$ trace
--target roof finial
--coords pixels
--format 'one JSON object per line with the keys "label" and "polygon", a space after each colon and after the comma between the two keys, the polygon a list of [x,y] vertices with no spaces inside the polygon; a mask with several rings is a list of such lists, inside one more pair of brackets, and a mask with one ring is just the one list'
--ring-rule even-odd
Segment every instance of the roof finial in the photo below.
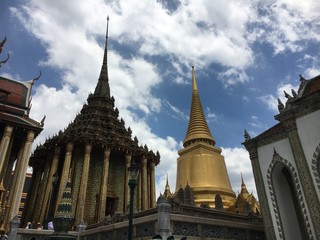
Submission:
{"label": "roof finial", "polygon": [[108,32],[109,18],[109,14],[107,17],[107,23],[106,34],[106,38],[108,38]]}
{"label": "roof finial", "polygon": [[242,185],[244,185],[244,181],[242,171],[241,173],[241,181]]}
{"label": "roof finial", "polygon": [[192,66],[192,88],[193,92],[195,89],[197,91],[198,90],[197,87],[195,75],[194,68],[193,64]]}
{"label": "roof finial", "polygon": [[32,81],[32,85],[34,82],[35,81],[39,80],[39,79],[41,76],[41,71],[39,71],[39,75],[38,76],[33,78]]}
{"label": "roof finial", "polygon": [[106,35],[106,38],[105,49],[103,63],[106,64],[107,64],[107,51],[108,47],[107,49],[108,45],[108,33],[109,19],[109,14],[107,17]]}
{"label": "roof finial", "polygon": [[108,43],[108,31],[109,19],[109,15],[107,18],[106,37],[105,47],[104,52],[103,63],[101,69],[100,75],[98,81],[98,83],[95,89],[93,96],[98,97],[96,96],[102,97],[106,97],[110,98],[110,91],[108,75],[108,65],[107,61]]}
{"label": "roof finial", "polygon": [[166,185],[169,186],[168,181],[168,172],[166,175]]}

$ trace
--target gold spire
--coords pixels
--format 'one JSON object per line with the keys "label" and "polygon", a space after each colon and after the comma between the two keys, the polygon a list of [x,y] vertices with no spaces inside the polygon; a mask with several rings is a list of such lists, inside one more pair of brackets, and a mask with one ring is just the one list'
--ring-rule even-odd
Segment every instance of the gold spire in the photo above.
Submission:
{"label": "gold spire", "polygon": [[232,190],[225,163],[224,158],[221,154],[221,149],[215,146],[215,142],[211,134],[205,119],[198,92],[194,71],[194,67],[192,67],[192,100],[191,104],[189,124],[185,140],[184,141],[184,148],[178,152],[179,156],[177,160],[177,170],[176,191],[182,188],[190,187],[194,196],[194,206],[201,206],[201,204],[209,204],[210,207],[215,207],[215,198],[216,194],[220,195],[222,199],[224,208],[227,209],[231,206],[235,199],[235,194]]}
{"label": "gold spire", "polygon": [[194,70],[194,66],[192,66],[192,99],[191,106],[189,123],[187,133],[184,142],[184,147],[188,146],[189,145],[195,140],[202,141],[214,146],[215,145],[215,141],[213,137],[212,136],[207,124],[203,111],[198,91],[195,75]]}
{"label": "gold spire", "polygon": [[242,173],[241,174],[241,193],[240,194],[246,198],[248,197],[249,193],[244,182],[244,181]]}
{"label": "gold spire", "polygon": [[163,195],[167,198],[172,196],[172,195],[168,181],[168,172],[167,174],[166,183],[165,190]]}

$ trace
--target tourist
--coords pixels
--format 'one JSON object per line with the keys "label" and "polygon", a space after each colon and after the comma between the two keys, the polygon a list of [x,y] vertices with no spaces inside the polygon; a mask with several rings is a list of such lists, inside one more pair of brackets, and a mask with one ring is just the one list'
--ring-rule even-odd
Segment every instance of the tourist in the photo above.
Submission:
{"label": "tourist", "polygon": [[43,228],[43,227],[39,221],[36,226],[37,231],[38,230],[42,230]]}
{"label": "tourist", "polygon": [[25,228],[26,229],[32,229],[32,225],[31,222],[27,222],[27,224]]}
{"label": "tourist", "polygon": [[51,221],[49,222],[48,223],[48,230],[54,230],[53,222]]}

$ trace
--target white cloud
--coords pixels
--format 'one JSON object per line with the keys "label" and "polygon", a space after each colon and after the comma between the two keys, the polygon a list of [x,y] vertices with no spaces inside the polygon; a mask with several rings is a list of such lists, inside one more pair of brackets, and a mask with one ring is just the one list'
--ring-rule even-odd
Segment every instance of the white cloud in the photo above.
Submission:
{"label": "white cloud", "polygon": [[251,164],[251,161],[249,157],[249,153],[243,148],[236,147],[234,148],[227,147],[227,148],[222,147],[222,153],[220,154],[224,155],[227,168],[232,187],[236,194],[241,191],[241,174],[239,173],[242,173],[245,183],[249,192],[253,192],[257,198],[256,188],[253,176]]}
{"label": "white cloud", "polygon": [[238,83],[244,83],[249,81],[250,80],[244,70],[235,68],[230,68],[224,72],[219,73],[218,76],[218,80],[220,80],[223,84],[225,88],[236,85]]}
{"label": "white cloud", "polygon": [[268,42],[274,49],[274,54],[279,54],[286,51],[297,52],[301,51],[305,48],[304,41],[307,40],[320,41],[320,32],[319,23],[320,17],[319,13],[320,9],[320,2],[316,0],[304,1],[285,0],[277,1],[272,0],[270,1],[260,1],[257,5],[257,10],[261,12],[261,15],[252,22],[253,26],[251,33],[250,39],[254,41],[259,40],[257,41]]}
{"label": "white cloud", "polygon": [[164,106],[168,106],[170,110],[171,109],[174,113],[175,114],[171,116],[175,118],[177,118],[175,119],[187,120],[189,119],[189,116],[178,108],[178,107],[172,105],[169,101],[165,100],[162,102],[166,105]]}
{"label": "white cloud", "polygon": [[213,113],[211,109],[208,107],[206,107],[207,116],[206,117],[207,122],[217,122],[219,120],[219,116],[215,113]]}
{"label": "white cloud", "polygon": [[54,88],[50,88],[42,84],[34,90],[36,91],[32,98],[32,106],[30,114],[30,117],[38,121],[42,119],[45,114],[46,116],[45,125],[43,131],[36,140],[36,143],[43,142],[46,137],[58,133],[59,130],[63,130],[67,125],[70,122],[74,119],[76,112],[81,110],[82,102],[78,98],[78,96],[70,91],[67,87],[63,87],[62,89],[58,90]]}
{"label": "white cloud", "polygon": [[287,99],[285,96],[284,91],[290,95],[293,88],[297,93],[297,89],[299,88],[299,85],[293,86],[295,85],[289,84],[280,83],[277,88],[277,91],[276,96],[272,95],[272,94],[259,97],[258,99],[265,103],[268,107],[269,109],[277,113],[279,112],[278,109],[278,100],[276,99],[280,99],[284,106],[287,100]]}
{"label": "white cloud", "polygon": [[318,56],[318,55],[313,56],[308,54],[305,54],[302,59],[298,60],[299,65],[298,65],[302,70],[303,72],[303,76],[308,79],[308,78],[312,78],[316,76],[320,75],[320,68],[319,70],[320,59]]}
{"label": "white cloud", "polygon": [[256,128],[260,128],[262,127],[262,123],[261,122],[258,118],[257,116],[251,116],[251,121],[249,123],[250,126]]}

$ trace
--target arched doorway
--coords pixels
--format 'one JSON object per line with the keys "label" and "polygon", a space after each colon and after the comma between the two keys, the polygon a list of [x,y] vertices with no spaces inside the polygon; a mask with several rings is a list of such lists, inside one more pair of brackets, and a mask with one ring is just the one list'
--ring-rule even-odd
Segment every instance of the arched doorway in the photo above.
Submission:
{"label": "arched doorway", "polygon": [[308,235],[306,230],[298,200],[298,197],[295,190],[294,185],[291,174],[287,167],[281,162],[276,162],[273,168],[272,175],[272,182],[275,194],[276,202],[281,220],[282,227],[285,239],[293,240],[308,239]]}

